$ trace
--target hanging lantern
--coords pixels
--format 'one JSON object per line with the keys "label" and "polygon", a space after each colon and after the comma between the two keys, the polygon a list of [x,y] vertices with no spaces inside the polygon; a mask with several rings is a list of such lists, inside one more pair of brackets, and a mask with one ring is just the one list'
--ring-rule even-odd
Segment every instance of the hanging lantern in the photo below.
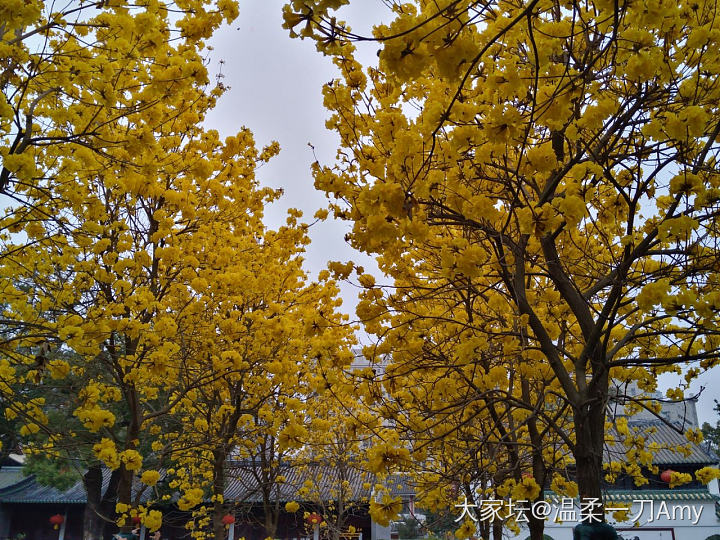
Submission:
{"label": "hanging lantern", "polygon": [[137,516],[132,516],[131,520],[133,524],[137,525],[141,523],[142,520],[141,517],[136,515]]}
{"label": "hanging lantern", "polygon": [[235,519],[234,515],[229,514],[222,516],[222,523],[227,526],[234,524],[236,520]]}
{"label": "hanging lantern", "polygon": [[56,515],[52,515],[49,519],[50,524],[52,524],[54,529],[57,530],[64,521],[64,519],[63,515],[59,514],[54,514]]}
{"label": "hanging lantern", "polygon": [[322,516],[317,513],[313,513],[309,514],[307,518],[306,518],[308,523],[312,525],[319,525],[323,520]]}
{"label": "hanging lantern", "polygon": [[665,482],[666,483],[670,483],[672,476],[672,474],[676,472],[672,470],[668,469],[661,472],[660,477],[661,481]]}

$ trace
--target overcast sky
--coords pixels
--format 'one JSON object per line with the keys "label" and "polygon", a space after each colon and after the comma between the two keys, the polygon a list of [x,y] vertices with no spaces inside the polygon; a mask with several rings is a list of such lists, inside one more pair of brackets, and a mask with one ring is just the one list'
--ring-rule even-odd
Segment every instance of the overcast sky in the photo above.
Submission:
{"label": "overcast sky", "polygon": [[[267,210],[266,223],[273,228],[283,224],[287,208],[294,207],[304,211],[306,220],[311,220],[316,210],[327,205],[325,195],[314,190],[310,167],[316,158],[323,164],[332,164],[338,144],[337,136],[325,129],[324,123],[328,115],[322,104],[321,86],[338,75],[330,60],[317,52],[312,42],[289,38],[288,31],[282,28],[282,0],[240,0],[240,15],[233,25],[220,30],[212,41],[211,74],[222,69],[223,81],[230,89],[207,118],[206,127],[216,129],[224,136],[233,135],[244,125],[252,130],[259,149],[276,139],[281,145],[281,153],[257,172],[263,185],[284,189],[285,194],[280,201]],[[325,267],[328,260],[353,260],[368,267],[373,263],[343,242],[350,225],[340,222],[328,221],[314,225],[311,230],[312,243],[308,249],[306,266],[314,276]],[[379,0],[362,0],[343,12],[355,32],[368,35],[372,24],[388,13]],[[699,376],[697,387],[706,386],[698,404],[699,422],[708,421],[714,423],[717,417],[713,410],[713,400],[720,395],[720,374],[715,370]],[[357,292],[352,286],[343,286],[344,311],[353,315]],[[360,60],[366,65],[376,59],[377,44],[367,44],[360,51]],[[677,377],[667,376],[661,379],[664,388],[674,383]]]}
{"label": "overcast sky", "polygon": [[[212,41],[214,59],[210,66],[212,74],[222,69],[224,84],[231,87],[206,122],[207,127],[218,129],[223,136],[234,134],[243,125],[253,130],[258,148],[276,140],[281,144],[281,153],[257,172],[264,185],[284,188],[284,197],[269,209],[266,221],[271,227],[284,223],[286,208],[295,207],[304,210],[306,220],[311,220],[316,210],[327,205],[325,195],[314,190],[310,167],[317,157],[320,163],[332,164],[339,139],[324,126],[328,114],[322,104],[321,86],[339,75],[330,60],[317,52],[313,42],[289,38],[288,31],[282,28],[282,0],[241,0],[239,17],[231,27],[224,27]],[[314,226],[312,232],[313,243],[308,252],[308,267],[314,273],[325,267],[327,260],[350,259],[358,255],[345,244],[343,237],[349,229],[349,224],[331,222]],[[381,4],[375,0],[366,0],[368,5]]]}
{"label": "overcast sky", "polygon": [[[325,128],[325,120],[329,116],[322,103],[322,85],[337,77],[338,72],[329,59],[316,51],[314,43],[308,40],[292,39],[282,25],[282,0],[240,0],[240,15],[233,25],[222,29],[216,34],[211,43],[214,48],[210,69],[213,74],[222,70],[224,84],[231,87],[206,120],[206,127],[218,130],[223,137],[234,134],[243,126],[250,128],[259,149],[276,139],[281,145],[281,153],[258,170],[258,177],[264,185],[284,189],[284,196],[266,211],[266,223],[272,228],[283,224],[289,207],[303,209],[305,221],[312,222],[315,211],[328,205],[324,194],[314,189],[310,166],[317,159],[322,164],[332,164],[339,141],[336,135]],[[314,278],[329,260],[356,261],[368,268],[375,266],[372,260],[353,250],[345,243],[344,236],[350,229],[350,224],[337,221],[328,221],[314,224],[310,232],[312,243],[308,249],[306,267]],[[363,31],[371,28],[371,21],[387,11],[378,0],[364,0],[365,10],[345,8],[349,19],[366,23],[365,27],[357,26],[352,29]],[[353,316],[356,303],[357,288],[341,283],[343,294],[343,311]],[[361,54],[375,56],[376,44],[361,50]]]}

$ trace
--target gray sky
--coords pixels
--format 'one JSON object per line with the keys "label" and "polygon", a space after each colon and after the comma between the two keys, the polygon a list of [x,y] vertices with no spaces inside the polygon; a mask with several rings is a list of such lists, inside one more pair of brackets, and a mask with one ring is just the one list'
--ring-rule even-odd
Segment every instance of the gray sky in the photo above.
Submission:
{"label": "gray sky", "polygon": [[[218,130],[222,136],[233,135],[242,125],[252,129],[259,149],[276,139],[281,145],[281,153],[257,172],[263,185],[284,189],[285,195],[267,211],[265,222],[273,228],[284,223],[287,207],[303,209],[306,221],[311,221],[316,210],[327,205],[325,196],[314,189],[309,165],[317,158],[321,164],[332,164],[338,144],[337,135],[325,129],[324,123],[328,115],[322,104],[321,86],[338,75],[330,60],[317,52],[313,42],[289,38],[288,31],[282,28],[282,0],[240,0],[240,17],[229,27],[223,27],[210,42],[214,48],[210,70],[214,74],[222,68],[223,81],[230,89],[207,118],[206,127]],[[350,227],[347,223],[328,221],[314,225],[311,231],[312,244],[308,248],[306,268],[314,275],[325,267],[328,260],[353,260],[370,269],[374,263],[369,258],[351,249],[342,239]],[[355,32],[368,35],[372,24],[387,12],[379,0],[363,0],[342,11]],[[713,410],[713,398],[720,398],[720,374],[717,369],[700,375],[696,388],[706,386],[697,406],[700,422],[707,421],[714,423],[717,417]],[[343,285],[344,312],[353,315],[357,291],[353,286]],[[374,61],[378,45],[370,43],[361,48],[359,60],[366,65]],[[661,388],[667,388],[677,380],[677,376],[666,376],[661,379]],[[315,154],[307,143],[313,144]]]}
{"label": "gray sky", "polygon": [[[327,204],[325,196],[314,189],[310,166],[316,158],[323,164],[332,164],[338,144],[338,137],[324,127],[328,114],[322,103],[321,89],[323,84],[337,77],[338,73],[330,60],[317,52],[313,42],[290,38],[287,30],[282,28],[282,0],[240,0],[240,17],[229,27],[224,27],[212,40],[213,47],[211,73],[216,73],[222,66],[223,82],[231,88],[207,118],[206,126],[217,130],[224,136],[233,134],[243,125],[253,130],[258,148],[276,140],[281,144],[281,153],[258,171],[258,177],[264,185],[283,188],[285,193],[281,200],[269,209],[266,221],[271,227],[284,223],[286,208],[295,207],[304,211],[306,221],[312,221],[312,215]],[[308,254],[308,268],[314,273],[325,267],[327,259],[340,260],[354,258],[359,255],[346,245],[343,238],[351,226],[340,222],[328,222],[313,226],[312,235],[313,241]],[[373,0],[365,0],[371,5],[380,3]],[[354,11],[353,18],[364,14]]]}
{"label": "gray sky", "polygon": [[[284,196],[267,210],[265,222],[272,228],[284,224],[287,208],[303,209],[305,222],[312,222],[314,212],[327,206],[326,196],[314,189],[310,166],[317,159],[322,164],[332,164],[339,141],[337,136],[325,128],[325,120],[329,116],[322,103],[321,86],[339,75],[329,59],[316,51],[314,43],[308,40],[292,39],[282,25],[282,0],[240,0],[240,16],[231,26],[222,28],[210,42],[214,48],[210,70],[213,75],[222,69],[224,84],[231,88],[207,118],[206,127],[218,130],[222,136],[232,135],[244,125],[253,131],[258,149],[277,139],[281,147],[281,153],[259,169],[257,175],[263,185],[284,189]],[[368,269],[374,267],[374,261],[350,248],[343,239],[350,228],[350,224],[330,220],[315,224],[311,229],[312,244],[308,248],[306,267],[313,277],[331,260],[353,260]],[[347,17],[367,23],[363,30],[370,28],[372,12],[377,16],[383,7],[378,0],[366,0],[366,7],[376,7],[370,11],[350,10]],[[354,317],[357,289],[342,283],[344,311]],[[375,54],[376,44],[370,53],[368,47],[363,53]]]}

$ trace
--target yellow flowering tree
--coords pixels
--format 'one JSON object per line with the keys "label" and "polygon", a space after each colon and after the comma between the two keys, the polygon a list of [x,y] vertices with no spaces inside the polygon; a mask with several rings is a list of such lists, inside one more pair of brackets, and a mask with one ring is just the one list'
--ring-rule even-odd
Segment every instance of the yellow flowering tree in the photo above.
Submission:
{"label": "yellow flowering tree", "polygon": [[[92,434],[89,439],[74,432],[57,436],[39,414],[27,430],[47,433],[42,450],[51,452],[61,439],[65,450],[73,453],[71,441],[91,445],[95,459],[116,472],[119,523],[129,527],[129,512],[137,502],[130,493],[134,475],[139,474],[149,459],[157,466],[159,453],[168,453],[163,447],[150,444],[166,430],[166,416],[173,412],[188,391],[209,385],[224,375],[206,364],[207,343],[215,340],[238,315],[229,308],[223,293],[238,276],[232,263],[258,253],[263,203],[276,195],[256,187],[253,172],[259,156],[247,131],[222,143],[213,132],[190,138],[170,154],[156,179],[146,178],[137,186],[140,192],[126,191],[93,178],[82,204],[96,207],[92,219],[77,213],[78,231],[65,250],[75,249],[77,260],[58,281],[53,275],[32,275],[38,302],[48,301],[52,315],[42,322],[59,348],[72,350],[74,354],[65,371],[41,376],[49,378],[75,377],[76,393],[71,413],[80,422],[79,430]],[[23,248],[39,260],[53,258],[43,244]],[[55,295],[66,294],[65,304],[53,303]],[[105,179],[114,172],[106,166]],[[208,309],[216,316],[211,320],[207,318]],[[48,315],[41,310],[36,317]]]}
{"label": "yellow flowering tree", "polygon": [[[9,202],[0,224],[0,273],[5,331],[0,346],[1,393],[9,416],[19,419],[29,448],[53,457],[85,455],[91,463],[86,481],[94,502],[87,507],[128,528],[130,516],[139,515],[150,529],[158,529],[162,516],[139,506],[130,489],[137,475],[148,488],[158,481],[156,468],[169,453],[164,437],[188,393],[211,387],[223,376],[228,365],[242,375],[244,366],[236,366],[228,344],[253,317],[235,308],[233,291],[266,276],[250,273],[276,270],[284,257],[297,261],[306,239],[304,226],[291,223],[284,231],[266,232],[262,224],[263,206],[279,194],[257,186],[254,169],[278,150],[276,143],[259,152],[247,129],[224,140],[199,126],[225,88],[210,85],[205,43],[216,27],[238,15],[233,1],[71,3],[62,9],[38,0],[5,3],[0,9],[0,189]],[[71,390],[72,402],[63,409],[75,424],[66,432],[50,421],[49,402],[22,399],[22,386],[39,385],[46,390],[61,383]],[[284,329],[273,325],[270,309],[286,309],[295,316],[308,307],[302,294],[291,300],[259,296],[256,301],[272,306],[245,304],[264,329],[258,340]],[[322,307],[327,307],[327,320],[335,321],[332,285],[304,289],[316,312],[294,327],[321,329]],[[278,295],[302,284],[297,262],[289,264],[284,283],[272,282]],[[109,491],[98,492],[100,463],[113,470]],[[189,487],[185,492],[196,494],[199,487]]]}
{"label": "yellow flowering tree", "polygon": [[[504,339],[490,340],[474,327],[479,313],[466,311],[466,307],[480,301],[468,287],[462,295],[452,290],[435,290],[434,280],[425,279],[386,298],[365,280],[368,287],[361,296],[360,312],[370,306],[380,307],[390,323],[384,330],[382,342],[365,348],[366,355],[392,359],[378,377],[368,371],[361,393],[376,415],[388,419],[400,440],[391,445],[376,445],[371,451],[371,463],[379,470],[393,463],[412,475],[419,504],[434,512],[454,511],[463,501],[480,506],[481,499],[534,501],[544,498],[543,486],[550,485],[553,478],[566,479],[570,463],[567,445],[554,432],[560,426],[567,427],[567,407],[554,396],[559,390],[548,370],[529,369],[520,356],[499,346]],[[529,515],[529,527],[533,538],[542,538],[544,522]],[[524,482],[531,482],[539,488],[529,497],[519,492]],[[482,321],[486,331],[494,328],[502,337],[503,327],[487,318]],[[496,519],[513,527],[507,506]],[[487,537],[491,521],[483,520],[478,524]],[[569,490],[559,489],[556,481],[552,488],[565,495]]]}
{"label": "yellow flowering tree", "polygon": [[[562,2],[547,0],[477,2],[470,0],[393,3],[389,24],[375,26],[372,38],[381,43],[378,64],[365,70],[356,60],[352,39],[360,39],[332,13],[348,1],[296,0],[285,7],[285,26],[317,41],[319,49],[332,56],[342,76],[324,87],[325,102],[332,115],[328,123],[340,136],[342,149],[334,167],[315,166],[316,186],[330,195],[335,216],[352,221],[351,244],[377,256],[381,271],[392,278],[397,292],[361,304],[358,313],[381,339],[396,326],[405,295],[435,295],[446,316],[457,316],[442,297],[449,290],[454,303],[463,295],[470,308],[461,323],[483,337],[474,357],[495,350],[521,359],[515,365],[532,376],[547,370],[554,382],[555,407],[567,407],[570,425],[553,425],[574,460],[580,497],[600,497],[606,409],[611,381],[636,384],[642,391],[654,391],[659,373],[685,374],[675,399],[700,370],[714,367],[718,356],[717,225],[720,178],[718,174],[718,68],[716,2]],[[425,311],[408,313],[406,347],[425,355]],[[450,391],[462,392],[470,383],[458,380]],[[397,354],[394,342],[384,352]]]}
{"label": "yellow flowering tree", "polygon": [[[369,496],[384,479],[385,469],[372,464],[372,458],[368,450],[372,441],[381,427],[381,420],[361,399],[360,387],[362,372],[355,366],[348,370],[341,370],[331,363],[323,362],[317,366],[318,376],[323,381],[307,399],[313,410],[303,448],[294,456],[293,464],[299,471],[296,477],[304,479],[303,485],[296,486],[299,498],[322,516],[322,535],[332,540],[338,540],[351,530],[353,517],[365,513],[368,504],[373,516],[375,502]],[[307,525],[309,535],[313,525]],[[384,473],[380,478],[377,473]]]}
{"label": "yellow flowering tree", "polygon": [[[196,325],[198,360],[182,377],[184,386],[177,390],[182,397],[172,413],[177,420],[175,429],[164,434],[163,440],[170,450],[170,459],[178,476],[173,484],[185,495],[180,509],[189,510],[204,500],[190,497],[187,492],[208,487],[210,507],[196,509],[196,522],[212,517],[211,536],[206,527],[194,527],[196,537],[224,538],[226,532],[222,517],[234,508],[223,500],[229,474],[249,462],[250,473],[257,482],[256,488],[263,501],[265,533],[271,538],[275,533],[281,505],[276,496],[276,487],[282,483],[283,467],[307,438],[306,424],[316,413],[307,401],[324,382],[317,372],[319,364],[339,371],[353,359],[349,349],[353,329],[337,311],[339,303],[337,286],[330,280],[309,283],[302,267],[302,253],[308,241],[306,226],[297,222],[297,212],[293,211],[286,226],[276,231],[255,229],[256,247],[238,253],[224,266],[232,279],[207,282],[212,291],[205,306],[206,332]],[[196,382],[202,373],[213,373],[216,377],[199,386]]]}

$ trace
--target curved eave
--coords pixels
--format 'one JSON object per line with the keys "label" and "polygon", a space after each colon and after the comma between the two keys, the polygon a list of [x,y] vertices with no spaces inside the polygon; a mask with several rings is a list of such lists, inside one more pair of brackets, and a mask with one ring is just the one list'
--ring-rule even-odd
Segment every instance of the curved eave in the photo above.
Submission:
{"label": "curved eave", "polygon": [[[700,501],[715,502],[720,501],[720,497],[711,493],[706,490],[613,490],[603,493],[605,500],[610,501],[619,501],[628,502],[644,500],[685,501]],[[558,494],[552,492],[548,492],[545,497],[547,501],[556,503],[566,498]]]}

